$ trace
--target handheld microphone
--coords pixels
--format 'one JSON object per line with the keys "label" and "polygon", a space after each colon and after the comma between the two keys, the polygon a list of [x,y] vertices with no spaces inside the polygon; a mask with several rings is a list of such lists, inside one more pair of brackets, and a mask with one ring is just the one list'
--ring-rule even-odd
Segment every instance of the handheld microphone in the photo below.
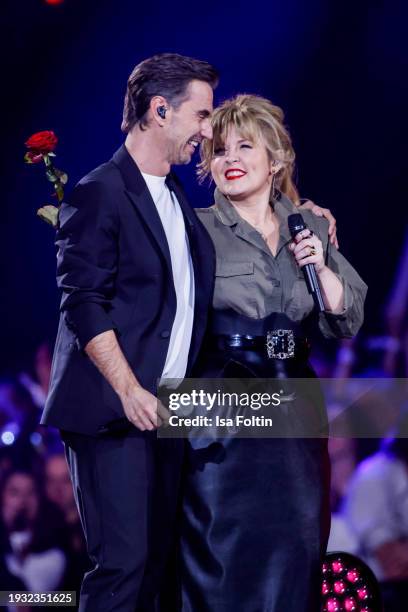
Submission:
{"label": "handheld microphone", "polygon": [[[308,290],[308,292],[312,295],[315,305],[319,312],[323,312],[325,309],[324,301],[323,300],[319,283],[314,265],[309,263],[302,267],[303,272]],[[307,227],[301,214],[292,214],[288,216],[288,228],[293,239],[300,232],[308,228]]]}

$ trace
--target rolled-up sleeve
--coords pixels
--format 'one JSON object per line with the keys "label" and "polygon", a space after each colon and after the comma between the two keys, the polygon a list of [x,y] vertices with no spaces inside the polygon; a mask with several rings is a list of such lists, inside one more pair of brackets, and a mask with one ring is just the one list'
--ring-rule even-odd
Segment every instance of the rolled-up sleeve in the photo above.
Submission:
{"label": "rolled-up sleeve", "polygon": [[337,314],[326,311],[319,314],[319,326],[321,331],[325,337],[350,338],[354,336],[359,330],[364,320],[364,304],[367,291],[367,286],[356,271],[339,251],[328,243],[326,254],[326,265],[336,274],[343,285],[344,293],[344,307],[342,312]]}
{"label": "rolled-up sleeve", "polygon": [[57,284],[62,290],[61,311],[65,313],[66,323],[76,336],[78,345],[82,350],[92,338],[101,333],[115,328],[109,315],[110,303],[114,293],[118,254],[118,217],[114,202],[105,185],[94,180],[77,184],[68,202],[62,204],[59,215],[59,225],[56,236],[57,254]]}

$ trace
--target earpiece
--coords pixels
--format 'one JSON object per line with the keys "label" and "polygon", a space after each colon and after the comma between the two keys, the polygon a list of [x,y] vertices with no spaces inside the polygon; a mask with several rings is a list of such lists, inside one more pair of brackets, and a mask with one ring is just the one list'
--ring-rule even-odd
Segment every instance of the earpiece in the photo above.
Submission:
{"label": "earpiece", "polygon": [[165,119],[167,110],[168,109],[164,106],[160,106],[157,108],[157,112],[159,116],[163,119]]}

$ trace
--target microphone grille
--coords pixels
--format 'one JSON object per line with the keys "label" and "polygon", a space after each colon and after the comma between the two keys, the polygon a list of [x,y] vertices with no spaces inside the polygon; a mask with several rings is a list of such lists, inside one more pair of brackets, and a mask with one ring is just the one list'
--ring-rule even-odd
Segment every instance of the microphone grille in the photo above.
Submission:
{"label": "microphone grille", "polygon": [[298,232],[299,232],[305,229],[306,227],[303,218],[301,214],[292,214],[288,216],[288,227],[290,232],[293,238]]}

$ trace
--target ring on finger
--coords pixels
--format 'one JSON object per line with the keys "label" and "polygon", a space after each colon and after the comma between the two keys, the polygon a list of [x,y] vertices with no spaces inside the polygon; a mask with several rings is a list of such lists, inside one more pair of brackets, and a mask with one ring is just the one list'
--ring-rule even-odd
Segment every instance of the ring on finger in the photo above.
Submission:
{"label": "ring on finger", "polygon": [[315,256],[317,252],[315,246],[311,246],[310,249],[309,256]]}

